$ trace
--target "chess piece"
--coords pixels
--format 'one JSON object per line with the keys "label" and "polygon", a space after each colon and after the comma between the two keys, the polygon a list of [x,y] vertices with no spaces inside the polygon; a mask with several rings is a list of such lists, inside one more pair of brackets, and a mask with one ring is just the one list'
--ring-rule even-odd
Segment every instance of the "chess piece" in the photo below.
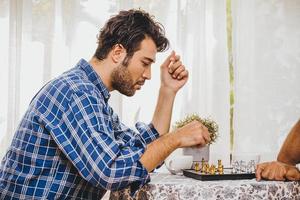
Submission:
{"label": "chess piece", "polygon": [[224,168],[222,164],[218,169],[219,174],[224,174]]}
{"label": "chess piece", "polygon": [[202,169],[202,173],[207,174],[209,173],[209,166],[207,162],[204,162]]}
{"label": "chess piece", "polygon": [[200,171],[200,166],[198,165],[201,165],[197,162],[196,161],[194,168],[195,171]]}
{"label": "chess piece", "polygon": [[204,158],[202,158],[201,163],[201,172],[204,173],[205,171],[205,162]]}
{"label": "chess piece", "polygon": [[251,160],[249,166],[250,164],[249,169],[250,173],[255,173],[255,169],[256,171],[255,166],[255,161],[253,160]]}
{"label": "chess piece", "polygon": [[209,169],[210,167],[207,161],[206,164],[206,174],[209,174]]}
{"label": "chess piece", "polygon": [[219,174],[224,174],[224,166],[223,168],[222,161],[220,160],[218,160],[218,165],[217,170]]}
{"label": "chess piece", "polygon": [[216,174],[216,168],[214,164],[210,164],[212,165],[209,167],[209,174],[214,175]]}
{"label": "chess piece", "polygon": [[245,161],[241,160],[239,163],[239,173],[246,173],[246,170],[247,166]]}
{"label": "chess piece", "polygon": [[239,167],[240,165],[238,161],[234,161],[234,163],[232,165],[232,173],[234,174],[239,173]]}

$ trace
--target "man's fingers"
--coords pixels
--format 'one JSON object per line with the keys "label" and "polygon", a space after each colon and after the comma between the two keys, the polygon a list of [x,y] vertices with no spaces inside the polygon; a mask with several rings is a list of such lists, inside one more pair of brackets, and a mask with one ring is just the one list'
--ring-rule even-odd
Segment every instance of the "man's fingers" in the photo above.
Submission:
{"label": "man's fingers", "polygon": [[275,172],[275,180],[280,181],[284,181],[285,180],[285,176],[286,172],[284,168],[278,168],[274,170]]}
{"label": "man's fingers", "polygon": [[261,173],[263,170],[263,168],[258,165],[256,171],[255,175],[256,173],[256,180],[259,181],[261,180]]}
{"label": "man's fingers", "polygon": [[182,62],[180,60],[178,61],[172,61],[174,60],[173,56],[171,59],[171,63],[168,70],[169,72],[169,73],[173,74],[176,70],[182,66]]}
{"label": "man's fingers", "polygon": [[180,60],[180,55],[176,55],[174,51],[173,50],[174,54],[171,54],[174,56],[171,57],[171,61],[176,62]]}
{"label": "man's fingers", "polygon": [[178,81],[179,80],[183,79],[187,77],[188,77],[188,71],[186,70],[182,72],[177,76]]}
{"label": "man's fingers", "polygon": [[277,174],[275,174],[275,176],[274,180],[279,181],[284,181],[285,180],[284,176]]}
{"label": "man's fingers", "polygon": [[268,178],[270,174],[269,175],[270,171],[269,172],[268,168],[266,168],[262,171],[261,176],[262,178],[267,179],[268,179]]}
{"label": "man's fingers", "polygon": [[204,139],[206,143],[206,144],[210,142],[210,133],[208,131],[207,127],[203,126],[202,130],[203,128],[203,134],[202,134]]}
{"label": "man's fingers", "polygon": [[265,178],[273,180],[276,180],[276,171],[271,169],[269,170],[268,171],[268,177],[265,177]]}
{"label": "man's fingers", "polygon": [[183,72],[185,69],[186,68],[182,65],[180,66],[173,72],[172,76],[173,78],[177,78],[179,74]]}
{"label": "man's fingers", "polygon": [[300,180],[300,173],[298,169],[294,166],[292,166],[282,163],[275,161],[271,162],[268,162],[260,164],[257,165],[256,173],[256,177],[257,181],[261,180],[262,178],[266,179],[271,180],[283,181],[287,179],[290,180],[297,181],[295,180]]}
{"label": "man's fingers", "polygon": [[161,67],[166,68],[168,68],[171,62],[174,62],[175,52],[176,51],[172,51],[171,53],[165,60],[162,64]]}
{"label": "man's fingers", "polygon": [[256,168],[256,180],[259,181],[262,179],[262,173],[267,164],[268,163],[260,163],[262,164],[258,164]]}

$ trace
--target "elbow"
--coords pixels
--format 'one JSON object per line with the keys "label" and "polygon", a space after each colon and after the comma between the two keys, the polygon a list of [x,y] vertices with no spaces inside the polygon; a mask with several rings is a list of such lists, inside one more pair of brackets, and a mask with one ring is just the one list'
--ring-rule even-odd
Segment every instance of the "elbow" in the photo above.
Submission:
{"label": "elbow", "polygon": [[98,166],[97,168],[93,168],[93,170],[84,170],[80,171],[81,176],[88,182],[95,186],[95,187],[99,187],[108,190],[118,190],[124,188],[124,185],[126,185],[124,182],[124,177],[120,175],[121,174],[111,168],[107,167],[100,169]]}
{"label": "elbow", "polygon": [[127,186],[128,186],[128,180],[126,180],[126,177],[125,177],[113,169],[106,167],[106,168],[102,170],[102,172],[100,176],[99,183],[101,187],[107,190],[113,190],[111,191],[123,189]]}
{"label": "elbow", "polygon": [[137,173],[139,170],[133,170],[131,169],[135,167],[131,167],[127,166],[127,167],[120,168],[108,167],[102,170],[101,183],[101,187],[105,188],[106,190],[110,190],[114,191],[117,190],[121,190],[128,187],[132,185],[139,187],[143,185],[150,180],[148,174],[145,170],[140,170],[140,175]]}

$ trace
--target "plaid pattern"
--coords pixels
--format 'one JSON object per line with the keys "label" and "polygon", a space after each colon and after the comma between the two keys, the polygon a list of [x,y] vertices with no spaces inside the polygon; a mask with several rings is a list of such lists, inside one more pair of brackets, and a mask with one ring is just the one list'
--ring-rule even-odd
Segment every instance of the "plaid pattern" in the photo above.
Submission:
{"label": "plaid pattern", "polygon": [[149,175],[139,160],[147,145],[160,136],[151,124],[137,123],[136,127],[138,131],[134,131],[120,122],[118,117],[108,104],[109,92],[99,77],[90,65],[82,58],[76,67],[66,72],[43,87],[33,99],[14,136],[11,146],[1,162],[0,173],[0,199],[100,199],[107,190],[118,190],[130,185],[134,191],[150,180]]}

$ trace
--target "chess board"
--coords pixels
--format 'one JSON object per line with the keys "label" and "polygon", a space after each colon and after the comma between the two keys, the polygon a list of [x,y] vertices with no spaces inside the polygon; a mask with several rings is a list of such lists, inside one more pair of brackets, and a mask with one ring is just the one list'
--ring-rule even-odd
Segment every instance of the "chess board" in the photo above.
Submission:
{"label": "chess board", "polygon": [[192,169],[185,169],[183,170],[183,174],[184,176],[192,178],[203,181],[222,180],[234,180],[247,179],[251,179],[255,178],[255,173],[232,173],[231,170],[232,169],[224,168],[224,174],[213,174],[215,175],[209,174],[204,174],[199,171],[196,171]]}

